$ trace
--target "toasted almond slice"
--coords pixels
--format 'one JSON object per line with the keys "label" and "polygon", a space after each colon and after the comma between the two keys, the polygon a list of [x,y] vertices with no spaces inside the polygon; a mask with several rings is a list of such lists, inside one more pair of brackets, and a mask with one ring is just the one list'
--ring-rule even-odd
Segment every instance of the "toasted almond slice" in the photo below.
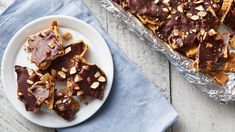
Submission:
{"label": "toasted almond slice", "polygon": [[209,37],[210,36],[212,36],[216,35],[216,31],[214,29],[210,29],[208,32]]}
{"label": "toasted almond slice", "polygon": [[51,74],[54,78],[57,74],[57,73],[55,69],[51,69]]}
{"label": "toasted almond slice", "polygon": [[86,65],[82,66],[83,69],[88,70],[89,70],[89,66],[84,66]]}
{"label": "toasted almond slice", "polygon": [[201,11],[196,14],[201,17],[205,17],[207,14],[207,12],[203,11]]}
{"label": "toasted almond slice", "polygon": [[54,103],[57,105],[61,104],[63,102],[60,100],[58,100]]}
{"label": "toasted almond slice", "polygon": [[101,75],[101,74],[98,70],[94,76],[96,78],[100,77]]}
{"label": "toasted almond slice", "polygon": [[192,18],[191,19],[195,21],[199,19],[199,16],[198,15],[194,15],[190,17]]}
{"label": "toasted almond slice", "polygon": [[107,79],[103,76],[100,76],[98,79],[99,82],[105,82],[106,80]]}
{"label": "toasted almond slice", "polygon": [[34,72],[32,69],[28,68],[27,71],[28,71],[28,75],[31,76]]}
{"label": "toasted almond slice", "polygon": [[194,8],[199,11],[204,11],[205,10],[202,5],[200,5]]}
{"label": "toasted almond slice", "polygon": [[22,96],[24,94],[20,92],[17,92],[18,97],[19,96]]}
{"label": "toasted almond slice", "polygon": [[177,9],[179,12],[183,13],[183,5],[182,4],[178,6]]}
{"label": "toasted almond slice", "polygon": [[79,75],[75,75],[74,81],[77,82],[82,81],[84,79]]}
{"label": "toasted almond slice", "polygon": [[80,88],[81,87],[77,86],[73,88],[76,90],[80,90]]}
{"label": "toasted almond slice", "polygon": [[60,69],[64,72],[69,72],[67,71],[69,70],[64,67],[63,67]]}
{"label": "toasted almond slice", "polygon": [[79,96],[83,94],[84,92],[80,90],[80,91],[77,92],[77,96]]}
{"label": "toasted almond slice", "polygon": [[157,4],[158,4],[159,0],[155,0],[154,3]]}
{"label": "toasted almond slice", "polygon": [[59,71],[58,74],[61,78],[65,79],[66,78],[66,74],[62,71]]}
{"label": "toasted almond slice", "polygon": [[76,67],[74,66],[70,69],[70,73],[71,75],[76,73],[77,71]]}
{"label": "toasted almond slice", "polygon": [[67,40],[71,39],[72,38],[72,34],[70,32],[66,32],[63,36],[64,39]]}
{"label": "toasted almond slice", "polygon": [[65,50],[65,54],[69,53],[71,51],[71,47],[67,47]]}
{"label": "toasted almond slice", "polygon": [[99,84],[99,82],[93,82],[90,87],[93,89],[94,89],[98,88]]}
{"label": "toasted almond slice", "polygon": [[29,79],[28,78],[26,82],[29,84],[33,84],[34,82]]}

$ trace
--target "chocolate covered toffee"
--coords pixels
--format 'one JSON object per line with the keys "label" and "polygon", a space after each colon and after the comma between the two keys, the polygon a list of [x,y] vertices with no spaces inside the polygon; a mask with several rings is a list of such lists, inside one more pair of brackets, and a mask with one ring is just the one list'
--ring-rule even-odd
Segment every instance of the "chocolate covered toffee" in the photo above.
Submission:
{"label": "chocolate covered toffee", "polygon": [[[173,49],[177,51],[183,55],[189,58],[194,60],[193,68],[198,71],[210,74],[219,84],[224,85],[228,80],[228,78],[225,72],[234,72],[234,56],[230,47],[231,47],[231,40],[228,44],[224,42],[224,38],[218,31],[219,26],[223,23],[233,30],[235,30],[235,2],[232,0],[112,0],[121,6],[125,10],[131,13],[139,19],[144,25],[150,29],[155,36],[161,39]],[[218,75],[222,75],[224,79],[220,80],[218,77]]]}

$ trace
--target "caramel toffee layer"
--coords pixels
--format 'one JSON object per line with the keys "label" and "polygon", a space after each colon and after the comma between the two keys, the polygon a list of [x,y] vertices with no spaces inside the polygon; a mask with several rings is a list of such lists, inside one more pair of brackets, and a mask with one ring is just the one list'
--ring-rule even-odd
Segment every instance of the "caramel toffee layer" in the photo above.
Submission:
{"label": "caramel toffee layer", "polygon": [[79,108],[79,103],[74,99],[70,93],[70,91],[66,88],[62,89],[55,89],[54,106],[53,108],[56,113],[60,116],[67,120],[72,120],[74,117]]}
{"label": "caramel toffee layer", "polygon": [[[217,70],[222,71],[226,66],[226,71],[234,71],[234,68],[231,68],[232,63],[235,63],[229,54],[230,54],[230,45],[224,43],[224,39],[223,36],[216,32],[222,21],[226,25],[235,31],[235,11],[234,9],[235,5],[233,0],[112,0],[115,2],[127,11],[133,14],[159,38],[161,39],[171,46],[171,48],[175,50],[189,58],[194,59],[194,68],[199,71],[207,72],[213,72]],[[224,80],[219,82],[225,82]]]}
{"label": "caramel toffee layer", "polygon": [[50,65],[51,61],[59,56],[61,56],[64,54],[64,50],[62,44],[62,40],[59,32],[58,31],[58,26],[56,22],[55,21],[52,25],[52,29],[45,32],[40,33],[40,34],[35,36],[33,35],[29,36],[28,43],[28,48],[27,46],[28,51],[32,53],[31,57],[31,61],[37,65],[40,69],[45,69]]}

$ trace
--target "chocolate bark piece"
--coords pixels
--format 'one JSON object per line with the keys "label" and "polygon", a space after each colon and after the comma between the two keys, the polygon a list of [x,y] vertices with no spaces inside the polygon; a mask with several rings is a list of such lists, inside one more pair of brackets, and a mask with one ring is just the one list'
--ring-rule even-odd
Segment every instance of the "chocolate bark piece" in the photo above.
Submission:
{"label": "chocolate bark piece", "polygon": [[71,89],[73,95],[75,96],[79,96],[81,95],[86,96],[90,96],[97,99],[102,99],[104,91],[104,87],[106,83],[106,77],[104,73],[97,65],[93,64],[88,64],[84,59],[80,57],[76,57],[76,59],[73,67],[71,67],[69,72],[70,74],[70,76],[67,82],[67,86]]}
{"label": "chocolate bark piece", "polygon": [[201,40],[200,44],[198,48],[198,54],[196,62],[197,63],[196,68],[201,70],[204,71],[209,71],[213,69],[220,69],[223,64],[223,62],[219,62],[228,57],[226,47],[223,40],[223,36],[213,30],[213,29],[208,32],[207,31],[201,39]]}
{"label": "chocolate bark piece", "polygon": [[51,73],[52,76],[55,77],[56,80],[65,81],[67,80],[67,75],[70,75],[67,73],[69,69],[74,63],[72,60],[75,56],[84,56],[88,48],[87,43],[86,45],[83,41],[79,41],[64,47],[65,53],[65,55],[57,58],[51,62],[51,65],[45,70],[39,70],[40,73]]}
{"label": "chocolate bark piece", "polygon": [[51,61],[60,56],[64,55],[64,51],[62,43],[61,35],[60,35],[58,26],[56,21],[54,21],[53,20],[51,29],[45,32],[42,32],[35,36],[33,35],[29,36],[27,49],[30,53],[31,51],[31,61],[36,64],[36,66],[40,69],[45,69],[50,65]]}
{"label": "chocolate bark piece", "polygon": [[54,103],[54,107],[53,108],[56,113],[63,118],[67,120],[72,120],[74,117],[76,113],[79,109],[79,104],[72,96],[69,90],[70,89],[65,88],[63,89],[55,89]]}
{"label": "chocolate bark piece", "polygon": [[[38,112],[40,108],[40,104],[37,101],[35,97],[28,92],[28,88],[32,86],[32,84],[28,83],[27,82],[30,76],[27,68],[26,67],[22,67],[17,65],[15,67],[15,71],[17,74],[17,82],[18,86],[17,91],[18,99],[23,102],[27,111],[31,111],[35,113],[37,113]],[[32,78],[31,76],[31,81],[33,81],[38,80],[37,76],[33,76]]]}
{"label": "chocolate bark piece", "polygon": [[15,68],[15,70],[17,74],[17,80],[18,86],[17,93],[19,100],[23,102],[27,111],[31,111],[37,113],[39,110],[42,104],[42,103],[46,103],[49,109],[53,107],[53,100],[50,99],[51,96],[53,96],[54,88],[55,85],[54,80],[49,74],[42,75],[37,73],[31,69],[24,67],[16,65]]}

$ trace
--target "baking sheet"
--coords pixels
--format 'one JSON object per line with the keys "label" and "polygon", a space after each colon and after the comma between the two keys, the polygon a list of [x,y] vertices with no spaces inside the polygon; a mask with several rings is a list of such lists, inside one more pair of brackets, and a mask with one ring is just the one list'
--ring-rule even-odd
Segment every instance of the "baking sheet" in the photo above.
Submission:
{"label": "baking sheet", "polygon": [[[139,38],[147,42],[148,45],[152,47],[153,50],[161,52],[166,55],[168,59],[176,68],[190,83],[198,85],[202,92],[204,93],[216,101],[218,101],[222,103],[227,103],[235,100],[235,74],[233,73],[227,73],[229,78],[229,81],[223,86],[220,85],[215,82],[212,77],[206,74],[195,71],[192,67],[193,60],[187,58],[175,51],[171,49],[171,47],[166,44],[161,40],[153,35],[151,31],[144,26],[137,18],[130,13],[122,9],[119,5],[115,3],[111,0],[99,0],[101,5],[109,11],[112,15],[116,17],[124,23],[130,31],[134,32]],[[227,29],[223,26],[221,26],[219,30],[222,31],[227,31]]]}

